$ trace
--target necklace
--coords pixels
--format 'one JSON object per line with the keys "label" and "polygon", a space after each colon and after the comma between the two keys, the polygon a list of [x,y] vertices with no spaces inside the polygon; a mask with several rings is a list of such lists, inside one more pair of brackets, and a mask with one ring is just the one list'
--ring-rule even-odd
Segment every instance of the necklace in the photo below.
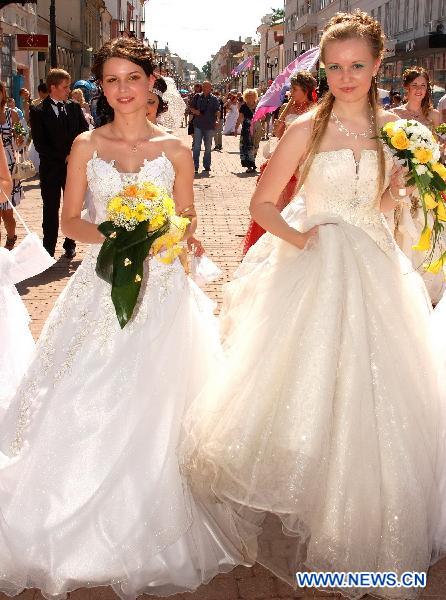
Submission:
{"label": "necklace", "polygon": [[130,150],[134,153],[136,153],[141,145],[152,138],[152,135],[149,135],[142,138],[135,142],[128,142],[124,139],[123,141],[130,146]]}
{"label": "necklace", "polygon": [[364,132],[359,133],[353,132],[346,128],[336,114],[332,110],[331,117],[335,123],[339,131],[349,137],[350,136],[356,140],[359,138],[368,138],[372,136],[374,132],[374,117],[375,116],[371,115],[371,120],[369,128]]}
{"label": "necklace", "polygon": [[308,102],[304,102],[300,104],[298,104],[295,102],[294,101],[293,108],[296,114],[300,115],[308,110],[309,103]]}

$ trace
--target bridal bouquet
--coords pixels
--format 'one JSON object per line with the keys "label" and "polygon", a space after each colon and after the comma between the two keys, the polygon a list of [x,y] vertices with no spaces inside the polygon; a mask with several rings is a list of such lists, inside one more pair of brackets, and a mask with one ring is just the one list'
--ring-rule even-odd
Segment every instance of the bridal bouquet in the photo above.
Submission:
{"label": "bridal bouquet", "polygon": [[440,163],[440,147],[431,131],[427,127],[416,121],[401,119],[386,124],[381,130],[380,138],[390,149],[396,159],[397,163],[407,168],[409,173],[407,185],[416,187],[414,194],[420,199],[424,215],[424,226],[418,244],[412,247],[417,250],[429,253],[427,270],[435,273],[439,272],[446,261],[446,251],[442,253],[438,260],[432,261],[435,249],[446,220],[446,167]]}
{"label": "bridal bouquet", "polygon": [[143,264],[150,251],[165,263],[171,263],[183,251],[179,244],[189,223],[188,219],[175,215],[175,203],[166,191],[150,182],[144,182],[139,184],[127,185],[120,193],[109,200],[107,206],[107,220],[99,225],[98,229],[106,238],[97,257],[96,272],[99,277],[111,284],[111,296],[120,325],[123,329],[131,317],[139,295],[143,273]]}

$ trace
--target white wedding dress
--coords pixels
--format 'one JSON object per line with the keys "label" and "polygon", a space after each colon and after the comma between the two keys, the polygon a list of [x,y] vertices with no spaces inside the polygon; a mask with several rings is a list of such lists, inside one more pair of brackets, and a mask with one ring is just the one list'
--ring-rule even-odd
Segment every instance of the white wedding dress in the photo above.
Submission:
{"label": "white wedding dress", "polygon": [[[221,325],[227,358],[223,371],[205,388],[189,411],[186,427],[188,436],[182,450],[184,467],[197,485],[207,479],[215,494],[247,519],[262,525],[257,559],[293,585],[296,571],[418,571],[426,571],[431,561],[440,555],[433,541],[440,510],[440,467],[446,456],[442,443],[444,419],[439,399],[435,358],[430,341],[431,306],[424,284],[395,243],[377,202],[377,151],[364,150],[357,163],[351,149],[317,153],[302,191],[282,213],[287,223],[302,231],[319,224],[318,240],[302,251],[267,233],[248,252],[233,281],[226,286]],[[369,593],[392,598],[416,598],[417,589],[338,589],[350,599]],[[387,156],[387,181],[393,160]]]}
{"label": "white wedding dress", "polygon": [[[168,266],[152,258],[148,262],[136,314],[122,331],[119,326],[110,297],[110,286],[95,275],[95,264],[100,245],[94,245],[57,301],[38,342],[35,357],[0,427],[0,590],[13,596],[26,587],[38,587],[47,598],[59,598],[77,587],[110,585],[121,598],[135,598],[140,592],[163,596],[194,588],[243,561],[240,537],[231,513],[223,506],[194,500],[180,473],[176,452],[182,429],[183,413],[219,360],[220,350],[212,303],[186,275],[178,260]],[[151,181],[172,193],[175,169],[165,156],[144,163],[138,174],[124,175],[95,155],[89,162],[87,170],[91,210],[97,223],[104,221],[106,201],[130,181]]]}

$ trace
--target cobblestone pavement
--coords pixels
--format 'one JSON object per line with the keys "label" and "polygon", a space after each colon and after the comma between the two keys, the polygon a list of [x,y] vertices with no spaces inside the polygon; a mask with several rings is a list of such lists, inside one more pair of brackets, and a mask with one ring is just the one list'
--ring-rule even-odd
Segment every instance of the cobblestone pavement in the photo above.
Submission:
{"label": "cobblestone pavement", "polygon": [[[224,152],[212,152],[212,170],[209,177],[199,175],[195,180],[195,196],[200,220],[199,231],[209,255],[224,271],[224,279],[208,287],[208,292],[219,304],[223,280],[229,279],[240,260],[242,239],[249,220],[248,211],[249,200],[255,185],[255,176],[246,175],[240,165],[237,140],[231,137],[224,137]],[[194,593],[175,595],[170,600],[288,600],[302,598],[322,600],[339,596],[304,590],[294,594],[290,587],[273,576],[259,564],[250,569],[240,566],[230,573],[216,577],[209,585],[203,586]],[[62,257],[63,252],[60,239],[56,252],[57,263],[45,273],[22,283],[18,287],[32,318],[31,329],[36,338],[56,299],[82,260],[86,248],[79,244],[76,258],[70,262]],[[26,197],[20,208],[21,213],[32,230],[41,235],[41,200],[37,180],[26,184]],[[430,569],[427,588],[421,598],[428,600],[446,600],[446,559]],[[80,589],[69,595],[74,600],[112,600],[116,597],[111,588]],[[27,590],[19,596],[26,600],[42,600],[40,593],[34,590]],[[18,227],[19,237],[23,235],[23,227]],[[262,162],[261,149],[259,153],[258,164]],[[185,137],[185,131],[181,130],[179,134]],[[6,600],[6,596],[0,595],[0,600]]]}

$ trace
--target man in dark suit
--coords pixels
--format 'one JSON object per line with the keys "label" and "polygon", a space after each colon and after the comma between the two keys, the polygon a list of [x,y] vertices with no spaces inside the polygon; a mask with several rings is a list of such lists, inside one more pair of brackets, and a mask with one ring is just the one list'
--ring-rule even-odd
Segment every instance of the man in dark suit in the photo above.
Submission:
{"label": "man in dark suit", "polygon": [[[69,74],[61,69],[51,69],[48,74],[46,83],[49,95],[40,105],[32,106],[30,110],[30,122],[33,141],[40,158],[40,184],[43,203],[43,245],[50,255],[54,256],[59,230],[59,214],[61,194],[65,187],[67,171],[67,158],[71,150],[72,144],[77,135],[89,129],[79,104],[68,100],[71,80]],[[72,259],[75,255],[76,242],[66,237],[63,246],[66,258]]]}

